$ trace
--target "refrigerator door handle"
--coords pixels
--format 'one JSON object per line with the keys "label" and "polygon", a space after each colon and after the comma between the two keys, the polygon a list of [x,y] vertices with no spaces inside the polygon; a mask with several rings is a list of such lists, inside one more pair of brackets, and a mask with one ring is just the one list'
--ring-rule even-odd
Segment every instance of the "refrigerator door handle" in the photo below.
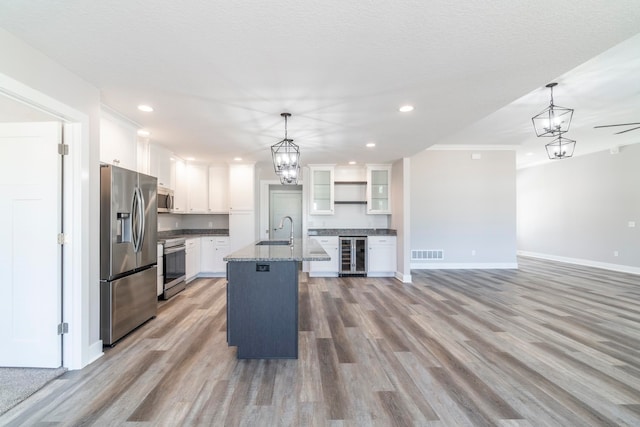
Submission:
{"label": "refrigerator door handle", "polygon": [[139,228],[138,224],[139,220],[139,213],[138,206],[139,204],[138,199],[137,188],[135,188],[133,193],[131,215],[131,226],[132,240],[134,252],[138,253],[138,236]]}
{"label": "refrigerator door handle", "polygon": [[138,237],[139,239],[137,252],[141,251],[144,242],[145,236],[145,205],[146,207],[144,196],[141,189],[138,186],[137,191],[138,195],[139,223],[139,230]]}

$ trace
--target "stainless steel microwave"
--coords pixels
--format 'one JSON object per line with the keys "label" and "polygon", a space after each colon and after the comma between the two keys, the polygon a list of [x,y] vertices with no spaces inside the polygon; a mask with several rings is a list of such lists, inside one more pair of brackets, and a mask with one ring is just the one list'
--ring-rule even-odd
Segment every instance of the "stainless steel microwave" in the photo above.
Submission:
{"label": "stainless steel microwave", "polygon": [[159,213],[168,213],[173,212],[174,200],[174,191],[170,189],[162,187],[158,187],[157,196],[157,205]]}

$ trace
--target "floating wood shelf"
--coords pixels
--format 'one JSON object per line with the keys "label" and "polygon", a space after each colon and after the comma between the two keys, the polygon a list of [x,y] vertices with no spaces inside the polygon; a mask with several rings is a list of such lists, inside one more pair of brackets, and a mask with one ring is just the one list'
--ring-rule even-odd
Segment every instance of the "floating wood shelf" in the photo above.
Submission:
{"label": "floating wood shelf", "polygon": [[367,201],[334,201],[334,204],[367,204]]}
{"label": "floating wood shelf", "polygon": [[334,185],[366,185],[367,183],[367,181],[334,181]]}

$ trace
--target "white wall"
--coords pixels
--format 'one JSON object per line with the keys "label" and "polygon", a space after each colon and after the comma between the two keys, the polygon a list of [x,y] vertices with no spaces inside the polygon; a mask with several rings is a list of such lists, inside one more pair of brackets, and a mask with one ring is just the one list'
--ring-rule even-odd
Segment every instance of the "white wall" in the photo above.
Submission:
{"label": "white wall", "polygon": [[99,214],[99,141],[100,95],[97,89],[52,60],[0,28],[0,50],[2,57],[0,64],[0,90],[36,104],[44,109],[81,125],[73,127],[73,138],[69,158],[70,166],[67,177],[70,181],[68,195],[72,197],[71,209],[65,210],[65,222],[71,222],[69,230],[73,230],[70,243],[65,247],[65,252],[70,251],[72,271],[65,274],[65,321],[70,322],[70,333],[66,335],[64,348],[65,366],[75,370],[89,363],[101,354],[102,346],[99,337]]}
{"label": "white wall", "polygon": [[[616,155],[605,151],[557,161],[543,165],[519,170],[517,176],[518,248],[523,254],[631,272],[640,273],[640,144],[622,147]],[[636,223],[635,229],[629,227],[629,221]]]}
{"label": "white wall", "polygon": [[[411,268],[516,268],[516,184],[515,151],[483,151],[425,150],[411,158],[411,250],[444,250],[445,258],[440,261],[412,262]],[[472,159],[472,153],[479,153],[482,157],[478,160]]]}

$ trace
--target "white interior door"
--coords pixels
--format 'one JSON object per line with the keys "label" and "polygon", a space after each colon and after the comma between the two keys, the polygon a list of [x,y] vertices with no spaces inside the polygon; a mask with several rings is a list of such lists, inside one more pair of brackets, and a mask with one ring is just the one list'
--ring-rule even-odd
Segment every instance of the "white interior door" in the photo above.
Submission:
{"label": "white interior door", "polygon": [[61,337],[56,331],[61,318],[61,246],[56,242],[61,226],[61,196],[60,191],[61,171],[58,147],[62,125],[58,122],[39,123],[0,123],[0,145],[2,156],[0,171],[0,243],[0,296],[0,366],[55,368],[61,366]]}
{"label": "white interior door", "polygon": [[286,220],[282,229],[278,229],[281,219],[285,216],[290,216],[293,220],[293,225],[294,237],[300,238],[302,234],[302,190],[291,191],[287,190],[270,190],[270,239],[279,240],[287,240],[290,236],[290,225],[288,220]]}

